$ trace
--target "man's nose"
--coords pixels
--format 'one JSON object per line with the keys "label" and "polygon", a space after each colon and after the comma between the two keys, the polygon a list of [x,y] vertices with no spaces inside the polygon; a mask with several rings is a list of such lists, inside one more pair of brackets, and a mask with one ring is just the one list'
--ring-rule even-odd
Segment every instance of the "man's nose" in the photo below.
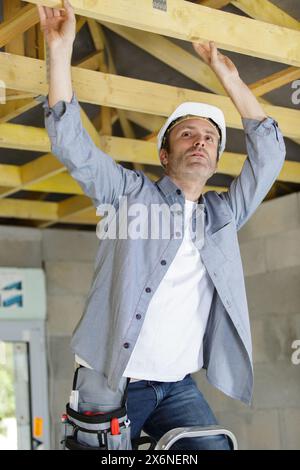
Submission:
{"label": "man's nose", "polygon": [[198,136],[196,140],[195,138],[194,145],[195,148],[197,146],[200,145],[203,147],[205,146],[205,141],[203,137],[202,139],[199,135],[199,138]]}

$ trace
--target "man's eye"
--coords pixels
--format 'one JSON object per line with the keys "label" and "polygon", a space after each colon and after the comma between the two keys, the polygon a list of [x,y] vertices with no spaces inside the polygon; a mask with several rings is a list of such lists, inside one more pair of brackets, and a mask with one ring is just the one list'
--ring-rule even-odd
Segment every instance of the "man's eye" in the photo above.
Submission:
{"label": "man's eye", "polygon": [[186,131],[182,133],[182,136],[190,135],[191,134],[187,131]]}
{"label": "man's eye", "polygon": [[213,138],[211,136],[207,136],[207,139],[211,139],[209,140],[213,141]]}

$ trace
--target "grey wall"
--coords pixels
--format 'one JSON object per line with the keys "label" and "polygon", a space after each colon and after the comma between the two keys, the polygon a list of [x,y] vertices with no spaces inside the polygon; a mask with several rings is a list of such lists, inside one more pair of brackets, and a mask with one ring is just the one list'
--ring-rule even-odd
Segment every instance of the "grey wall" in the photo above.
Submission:
{"label": "grey wall", "polygon": [[[202,372],[194,375],[201,389],[211,405],[222,425],[226,426],[236,433],[241,448],[256,449],[300,449],[300,365],[293,365],[291,361],[292,350],[291,343],[300,336],[300,193],[294,193],[262,204],[247,224],[238,232],[246,281],[246,288],[253,336],[255,384],[253,404],[250,408],[225,396],[207,383]],[[74,364],[70,346],[70,336],[81,316],[93,273],[93,266],[98,240],[93,232],[49,229],[45,230],[0,226],[0,266],[27,267],[43,267],[46,273],[47,285],[47,306],[49,383],[52,430],[52,447],[57,449],[61,434],[60,416],[68,399],[72,381]]]}
{"label": "grey wall", "polygon": [[263,203],[248,222],[238,233],[242,257],[252,333],[254,365],[254,394],[252,406],[249,407],[227,397],[208,384],[204,378],[203,371],[194,375],[199,386],[215,411],[220,423],[235,432],[238,438],[240,449],[300,449],[300,365],[294,365],[290,359],[294,350],[291,346],[295,339],[300,339],[300,193],[294,193]]}

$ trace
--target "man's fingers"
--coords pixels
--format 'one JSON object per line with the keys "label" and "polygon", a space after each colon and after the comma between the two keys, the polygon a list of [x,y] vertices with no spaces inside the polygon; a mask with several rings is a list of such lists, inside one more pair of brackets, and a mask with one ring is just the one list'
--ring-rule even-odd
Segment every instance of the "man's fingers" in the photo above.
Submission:
{"label": "man's fingers", "polygon": [[53,11],[53,9],[48,7],[44,7],[45,9],[47,18],[52,18],[54,16]]}
{"label": "man's fingers", "polygon": [[196,52],[200,57],[203,61],[207,63],[208,61],[208,53],[206,49],[203,44],[199,44],[193,43],[193,46]]}
{"label": "man's fingers", "polygon": [[209,44],[210,44],[211,56],[212,61],[215,61],[217,58],[218,51],[217,50],[215,43],[212,41],[210,41]]}
{"label": "man's fingers", "polygon": [[60,17],[61,15],[60,10],[56,8],[54,8],[53,11],[53,16],[56,17]]}
{"label": "man's fingers", "polygon": [[41,23],[45,21],[46,21],[46,14],[45,10],[43,6],[37,6],[38,11],[40,19],[40,21]]}
{"label": "man's fingers", "polygon": [[75,17],[75,15],[74,10],[72,6],[68,0],[64,0],[64,6],[68,16],[69,16],[69,17],[74,19]]}
{"label": "man's fingers", "polygon": [[196,51],[197,52],[201,52],[201,53],[205,52],[205,50],[202,44],[194,43],[193,42],[193,46]]}

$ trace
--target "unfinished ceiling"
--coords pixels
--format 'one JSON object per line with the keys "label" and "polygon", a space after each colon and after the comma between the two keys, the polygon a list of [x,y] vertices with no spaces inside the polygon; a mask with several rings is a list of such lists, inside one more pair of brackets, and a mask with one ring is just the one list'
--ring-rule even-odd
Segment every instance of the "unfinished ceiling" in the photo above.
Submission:
{"label": "unfinished ceiling", "polygon": [[[245,140],[240,117],[215,75],[200,59],[193,50],[191,40],[214,40],[221,51],[230,57],[236,65],[242,78],[262,102],[267,114],[277,120],[285,138],[287,153],[282,171],[266,197],[270,199],[300,190],[300,90],[300,49],[300,0],[209,0],[203,1],[153,0],[71,0],[77,15],[77,32],[73,56],[73,78],[74,88],[81,105],[84,125],[96,144],[126,167],[140,169],[153,179],[158,178],[162,173],[155,145],[155,136],[163,121],[182,100],[205,101],[220,107],[224,112],[227,124],[227,145],[216,174],[209,179],[205,190],[226,191],[233,178],[239,174],[246,156]],[[47,94],[47,79],[44,40],[39,27],[36,4],[57,6],[59,2],[52,0],[22,2],[18,0],[2,0],[0,15],[0,79],[6,86],[6,102],[0,106],[0,224],[42,227],[65,227],[94,230],[98,220],[91,200],[82,194],[82,190],[50,152],[50,145],[44,126],[43,110],[37,97]]]}

